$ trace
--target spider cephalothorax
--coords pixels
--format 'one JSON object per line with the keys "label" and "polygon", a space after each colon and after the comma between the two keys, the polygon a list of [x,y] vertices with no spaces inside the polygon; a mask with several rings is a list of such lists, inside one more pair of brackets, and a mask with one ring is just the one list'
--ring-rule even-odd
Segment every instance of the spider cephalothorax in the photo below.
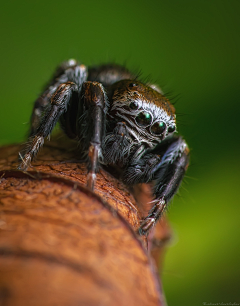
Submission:
{"label": "spider cephalothorax", "polygon": [[113,167],[118,170],[119,178],[129,186],[140,183],[154,182],[152,209],[142,223],[139,230],[139,234],[147,234],[160,217],[171,198],[176,192],[188,166],[189,156],[189,151],[185,141],[181,137],[173,135],[176,130],[176,122],[175,109],[159,88],[155,85],[145,84],[137,80],[137,77],[122,66],[111,64],[88,68],[74,60],[69,60],[61,65],[57,70],[52,80],[47,86],[42,95],[36,100],[31,119],[31,129],[29,143],[19,168],[24,170],[28,168],[32,159],[37,153],[44,140],[51,132],[58,120],[62,128],[69,137],[78,140],[82,149],[82,154],[86,159],[89,169],[87,180],[87,186],[93,189],[99,163],[103,165]]}
{"label": "spider cephalothorax", "polygon": [[175,112],[174,108],[164,96],[160,93],[148,86],[136,81],[134,83],[130,80],[123,80],[118,82],[114,85],[115,89],[111,98],[111,105],[109,111],[109,116],[114,120],[126,122],[126,127],[133,142],[143,144],[147,147],[151,148],[155,146],[170,134],[175,131],[176,127]]}

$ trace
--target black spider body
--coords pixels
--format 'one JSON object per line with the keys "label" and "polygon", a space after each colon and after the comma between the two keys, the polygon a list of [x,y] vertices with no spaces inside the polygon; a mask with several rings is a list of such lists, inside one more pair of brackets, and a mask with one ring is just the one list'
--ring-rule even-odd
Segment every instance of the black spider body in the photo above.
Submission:
{"label": "black spider body", "polygon": [[175,136],[176,126],[175,109],[159,88],[154,85],[141,83],[136,76],[122,66],[111,64],[88,68],[74,60],[69,60],[61,65],[57,70],[52,80],[47,85],[43,93],[35,102],[31,119],[31,129],[29,143],[19,169],[26,170],[32,159],[37,153],[44,140],[51,132],[58,120],[62,128],[69,137],[79,141],[82,151],[82,157],[85,156],[89,169],[87,180],[87,186],[93,190],[96,174],[99,164],[112,167],[117,170],[122,181],[129,186],[140,183],[154,182],[152,209],[142,223],[139,230],[139,234],[147,234],[162,214],[172,196],[176,193],[188,166],[189,158],[189,151],[186,143],[180,136]]}

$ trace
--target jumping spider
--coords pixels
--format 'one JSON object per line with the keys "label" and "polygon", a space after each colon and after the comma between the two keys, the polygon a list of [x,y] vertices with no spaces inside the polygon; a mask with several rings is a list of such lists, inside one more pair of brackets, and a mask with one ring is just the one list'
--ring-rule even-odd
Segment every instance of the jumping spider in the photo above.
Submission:
{"label": "jumping spider", "polygon": [[75,60],[71,59],[60,66],[40,97],[35,102],[31,118],[31,128],[29,142],[23,157],[19,169],[26,170],[44,142],[44,138],[49,136],[58,121],[68,137],[79,141],[88,166],[87,186],[93,190],[99,164],[111,167],[117,170],[122,181],[129,186],[140,183],[154,182],[152,207],[147,217],[143,220],[139,229],[139,234],[146,235],[163,213],[169,201],[176,192],[182,180],[189,163],[189,150],[185,141],[179,136],[175,136],[176,128],[176,120],[175,109],[157,86],[140,82],[136,76],[120,65],[109,64],[88,68]]}

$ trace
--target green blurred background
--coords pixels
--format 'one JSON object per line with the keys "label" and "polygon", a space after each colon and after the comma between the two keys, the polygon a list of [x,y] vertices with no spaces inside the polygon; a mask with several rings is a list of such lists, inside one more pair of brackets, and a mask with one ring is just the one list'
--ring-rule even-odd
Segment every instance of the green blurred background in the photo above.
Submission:
{"label": "green blurred background", "polygon": [[169,218],[175,233],[174,240],[167,254],[163,274],[163,284],[169,306],[205,305],[204,303],[240,303],[239,268],[240,249],[239,244],[239,152],[239,127],[240,95],[239,91],[240,71],[239,53],[240,49],[239,31],[240,1],[189,1],[105,1],[50,1],[16,1],[9,1],[1,4],[0,12],[1,54],[0,144],[5,144],[23,141],[27,132],[29,119],[33,102],[39,94],[43,84],[47,81],[57,65],[66,59],[75,58],[88,65],[112,61],[125,64],[131,69],[141,69],[143,76],[149,76],[162,87],[165,92],[170,92],[170,96],[175,102],[179,97],[176,107],[179,121],[178,130],[186,139],[191,149],[191,164],[185,180],[169,211]]}

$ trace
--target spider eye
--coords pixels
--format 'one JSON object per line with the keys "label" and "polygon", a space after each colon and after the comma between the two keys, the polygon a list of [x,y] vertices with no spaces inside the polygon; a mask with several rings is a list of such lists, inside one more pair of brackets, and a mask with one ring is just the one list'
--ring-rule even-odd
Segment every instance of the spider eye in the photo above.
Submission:
{"label": "spider eye", "polygon": [[129,109],[136,110],[138,109],[138,104],[135,102],[131,102],[129,106],[131,108]]}
{"label": "spider eye", "polygon": [[173,125],[171,126],[169,126],[168,129],[168,133],[171,133],[175,131],[175,126]]}
{"label": "spider eye", "polygon": [[143,111],[144,112],[140,112],[137,116],[136,118],[136,122],[137,122],[139,126],[145,126],[143,127],[150,125],[152,121],[152,117],[150,113]]}
{"label": "spider eye", "polygon": [[151,130],[152,134],[159,135],[163,133],[165,131],[166,125],[164,122],[160,121],[161,122],[156,122],[151,126]]}
{"label": "spider eye", "polygon": [[138,86],[134,83],[131,83],[130,82],[129,87],[135,87]]}

